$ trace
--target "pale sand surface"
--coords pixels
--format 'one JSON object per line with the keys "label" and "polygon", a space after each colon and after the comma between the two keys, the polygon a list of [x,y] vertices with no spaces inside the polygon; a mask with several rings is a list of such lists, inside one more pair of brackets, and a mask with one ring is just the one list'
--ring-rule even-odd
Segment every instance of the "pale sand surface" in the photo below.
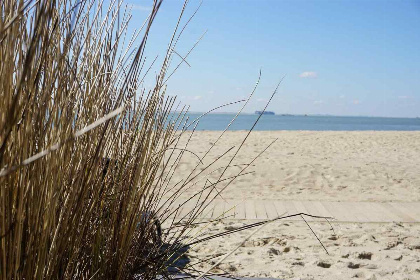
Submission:
{"label": "pale sand surface", "polygon": [[[286,131],[254,131],[248,138],[233,164],[249,163],[255,157],[274,139],[279,138],[261,157],[254,162],[255,166],[251,167],[245,171],[255,171],[254,174],[238,178],[223,193],[223,197],[237,199],[243,197],[255,199],[354,201],[420,201],[420,132],[350,132]],[[211,162],[230,147],[238,147],[247,132],[226,132],[226,133],[209,154],[201,167]],[[201,157],[221,133],[217,131],[199,131],[193,135],[188,148]],[[186,153],[182,161],[174,181],[181,179],[193,169],[198,161],[195,156]],[[213,170],[217,167],[226,165],[235,151],[235,148],[226,157],[209,170]],[[240,167],[233,167],[225,174],[232,175],[239,171]],[[207,177],[214,183],[221,171]],[[198,188],[194,188],[184,194],[187,196],[196,192]],[[202,187],[203,183],[196,186]]]}
{"label": "pale sand surface", "polygon": [[[222,197],[231,199],[347,201],[420,201],[420,132],[340,132],[284,131],[262,132],[253,132],[233,164],[248,163],[274,139],[278,141],[247,170],[256,172],[238,179],[222,192]],[[351,223],[334,223],[335,236],[327,223],[312,221],[311,225],[329,251],[328,256],[304,222],[288,222],[274,222],[259,232],[222,264],[220,268],[235,275],[254,277],[272,277],[284,279],[349,279],[354,277],[364,279],[420,279],[420,224],[374,223],[355,224]],[[205,258],[226,254],[236,247],[251,231],[245,231],[210,241],[190,249],[190,255],[194,263],[194,257]],[[238,147],[246,132],[227,132],[204,161],[204,166],[230,147]],[[215,140],[221,132],[204,132],[195,132],[188,149],[201,156]],[[180,166],[174,181],[184,178],[197,163],[196,157],[187,153]],[[250,223],[250,221],[225,221],[213,223],[210,233],[215,233],[241,225]],[[184,198],[197,192],[204,184],[199,184],[184,193]],[[240,171],[239,167],[233,167],[225,175],[232,175]],[[213,183],[221,172],[217,171],[208,177]],[[226,158],[208,171],[226,164],[230,158]],[[197,266],[200,270],[210,267],[210,263],[203,263]],[[199,171],[204,168],[199,164]],[[227,155],[233,155],[234,150]]]}
{"label": "pale sand surface", "polygon": [[[282,279],[350,279],[354,278],[365,279],[420,279],[420,224],[397,224],[393,223],[379,224],[366,223],[362,224],[348,223],[333,223],[334,235],[328,223],[309,223],[328,250],[329,256],[304,222],[275,222],[259,231],[212,272],[217,273],[227,272],[235,276],[258,277],[270,277]],[[240,244],[254,229],[250,229],[204,243],[190,249],[191,262],[212,257],[217,257],[221,258]],[[249,223],[240,221],[231,222],[215,222],[208,233],[216,233]],[[206,270],[219,259],[216,258],[207,262],[194,266],[199,270]]]}

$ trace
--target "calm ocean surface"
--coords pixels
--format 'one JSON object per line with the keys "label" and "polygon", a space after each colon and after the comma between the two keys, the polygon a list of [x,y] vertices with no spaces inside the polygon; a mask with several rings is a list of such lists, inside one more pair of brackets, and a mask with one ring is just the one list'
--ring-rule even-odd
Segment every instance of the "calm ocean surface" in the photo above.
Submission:
{"label": "calm ocean surface", "polygon": [[[271,115],[263,115],[254,130],[302,130],[325,131],[364,131],[368,130],[385,131],[420,131],[420,118],[392,118],[370,117],[348,117],[326,116],[293,116]],[[234,114],[210,114],[200,119],[197,130],[223,130],[234,116]],[[229,130],[249,130],[259,115],[247,114],[239,116],[231,126]],[[193,113],[189,113],[190,122],[201,115]]]}

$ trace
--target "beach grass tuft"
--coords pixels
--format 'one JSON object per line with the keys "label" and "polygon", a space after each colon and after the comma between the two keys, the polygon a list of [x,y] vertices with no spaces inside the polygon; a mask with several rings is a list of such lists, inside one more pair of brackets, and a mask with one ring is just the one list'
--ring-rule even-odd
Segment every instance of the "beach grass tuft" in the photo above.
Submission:
{"label": "beach grass tuft", "polygon": [[[119,0],[110,1],[107,7],[102,0],[54,0],[24,1],[4,0],[0,4],[0,279],[156,279],[157,275],[166,276],[173,272],[199,275],[203,273],[185,265],[188,247],[208,239],[200,239],[200,232],[193,232],[197,224],[206,223],[211,227],[212,221],[199,221],[213,200],[237,178],[251,173],[246,171],[256,159],[244,164],[234,164],[234,160],[256,123],[252,126],[239,147],[227,147],[225,152],[204,165],[204,160],[249,101],[258,85],[259,79],[247,100],[242,100],[222,105],[193,120],[188,119],[188,107],[175,106],[175,97],[166,97],[166,82],[183,62],[188,65],[184,56],[178,64],[171,68],[172,54],[180,56],[175,49],[185,28],[200,7],[181,25],[188,2],[184,2],[166,53],[152,89],[144,88],[143,83],[157,59],[147,64],[144,54],[150,29],[161,5],[162,0],[155,0],[149,15],[142,26],[130,37],[126,32],[131,17],[129,9]],[[212,111],[239,102],[245,102],[242,108],[208,150],[197,153],[187,148],[201,117]],[[172,182],[184,154],[193,154],[198,164],[179,181]],[[182,195],[185,191],[200,184],[199,191],[185,199]],[[232,151],[227,165],[222,167],[215,165]],[[206,178],[216,171],[220,173],[219,179],[212,182]],[[241,169],[233,175],[225,170],[235,166]],[[201,37],[188,53],[197,45]]]}
{"label": "beach grass tuft", "polygon": [[[165,174],[175,165],[167,165],[179,137],[180,124],[185,123],[185,109],[175,116],[170,114],[176,98],[166,98],[164,82],[176,41],[177,27],[153,89],[147,91],[140,86],[148,70],[145,65],[144,52],[149,32],[162,1],[154,1],[152,9],[143,26],[131,37],[127,37],[127,27],[131,16],[121,1],[110,1],[108,8],[103,1],[67,1],[63,0],[17,1],[6,0],[0,3],[0,247],[0,279],[128,279],[137,275],[143,278],[153,278],[166,271],[171,254],[177,250],[177,246],[168,246],[163,250],[160,222],[174,205],[172,201],[162,203],[168,181]],[[137,48],[132,48],[135,40],[141,42]]]}

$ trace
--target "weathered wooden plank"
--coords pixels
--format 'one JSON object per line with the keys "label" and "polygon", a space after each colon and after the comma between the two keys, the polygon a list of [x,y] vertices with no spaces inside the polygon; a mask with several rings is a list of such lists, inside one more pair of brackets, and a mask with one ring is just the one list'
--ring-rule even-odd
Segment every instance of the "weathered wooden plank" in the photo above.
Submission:
{"label": "weathered wooden plank", "polygon": [[220,219],[224,217],[224,208],[225,204],[224,201],[220,200],[215,200],[214,203],[214,210],[212,215],[212,219]]}
{"label": "weathered wooden plank", "polygon": [[336,202],[326,201],[322,203],[331,214],[332,214],[336,221],[347,221],[345,222],[351,221],[355,221],[353,217],[347,213],[345,212],[347,211],[344,207],[340,207],[340,203],[342,202]]}
{"label": "weathered wooden plank", "polygon": [[257,219],[256,211],[254,201],[250,200],[248,200],[244,202],[245,206],[246,214],[246,219]]}
{"label": "weathered wooden plank", "polygon": [[224,209],[225,213],[225,217],[228,219],[235,219],[236,213],[236,207],[235,207],[238,202],[228,200],[226,201],[225,202]]}
{"label": "weathered wooden plank", "polygon": [[373,222],[374,220],[372,216],[370,215],[369,206],[370,202],[345,202],[344,204],[349,214],[353,214],[357,219],[357,221],[362,222]]}
{"label": "weathered wooden plank", "polygon": [[379,203],[375,202],[377,203],[370,203],[370,209],[369,214],[371,215],[375,222],[387,222],[398,221],[399,217],[395,215],[382,205],[384,203]]}
{"label": "weathered wooden plank", "polygon": [[347,202],[337,202],[333,204],[335,204],[335,208],[338,212],[339,211],[346,217],[347,221],[352,222],[362,222],[363,220],[359,215],[357,211],[354,211],[354,208]]}
{"label": "weathered wooden plank", "polygon": [[394,202],[392,203],[388,203],[393,206],[394,210],[393,212],[400,215],[405,217],[409,222],[420,222],[416,218],[415,212],[409,207],[407,207],[407,204],[403,203]]}
{"label": "weathered wooden plank", "polygon": [[279,216],[280,215],[284,216],[286,215],[290,215],[290,214],[287,209],[284,203],[284,201],[273,201],[273,204]]}
{"label": "weathered wooden plank", "polygon": [[246,213],[244,201],[237,203],[235,203],[235,219],[246,219]]}
{"label": "weathered wooden plank", "polygon": [[[294,201],[284,201],[283,204],[287,212],[286,216],[287,215],[291,215],[298,214],[299,212],[296,208],[293,202]],[[300,216],[296,216],[286,219],[289,220],[301,220]]]}
{"label": "weathered wooden plank", "polygon": [[[307,214],[313,215],[316,216],[327,216],[319,209],[323,209],[324,208],[319,207],[319,205],[315,205],[313,201],[304,201],[303,204],[306,210],[307,210]],[[324,221],[323,219],[315,218],[308,218],[312,221]]]}
{"label": "weathered wooden plank", "polygon": [[368,216],[369,223],[370,222],[377,222],[382,220],[388,216],[384,213],[379,212],[376,207],[376,203],[365,203],[362,208],[363,211],[366,216]]}
{"label": "weathered wooden plank", "polygon": [[210,205],[205,208],[207,209],[204,209],[201,215],[202,218],[205,219],[212,219],[213,214],[215,206],[214,204],[210,204]]}
{"label": "weathered wooden plank", "polygon": [[410,214],[408,215],[417,221],[415,222],[420,222],[420,203],[406,202],[408,203],[396,203],[401,210],[402,208],[402,211],[408,214]]}
{"label": "weathered wooden plank", "polygon": [[[296,209],[297,213],[302,213],[309,214],[310,210],[306,209],[302,201],[293,201],[293,204]],[[312,218],[307,216],[303,216],[305,220],[310,221],[312,221]],[[295,217],[300,219],[302,219],[299,217]]]}
{"label": "weathered wooden plank", "polygon": [[259,200],[259,202],[258,200],[254,201],[254,202],[256,213],[256,218],[259,219],[268,219],[268,218],[264,205],[265,201]]}
{"label": "weathered wooden plank", "polygon": [[388,212],[380,211],[378,209],[377,204],[379,203],[375,202],[365,202],[362,209],[364,212],[365,216],[368,216],[369,221],[372,222],[390,221],[392,220]]}
{"label": "weathered wooden plank", "polygon": [[417,218],[418,217],[420,216],[420,202],[407,202],[406,205],[411,207],[415,213]]}
{"label": "weathered wooden plank", "polygon": [[333,218],[333,214],[328,211],[328,209],[324,206],[323,202],[319,201],[312,201],[313,205],[317,208],[321,216]]}
{"label": "weathered wooden plank", "polygon": [[399,205],[395,203],[389,202],[391,203],[385,203],[384,206],[390,211],[394,214],[398,216],[401,220],[399,221],[404,222],[416,222],[416,219],[415,219],[408,213],[401,209],[399,209]]}
{"label": "weathered wooden plank", "polygon": [[264,204],[265,209],[267,214],[268,219],[273,219],[278,217],[279,215],[279,214],[276,209],[273,202],[271,201],[266,201]]}
{"label": "weathered wooden plank", "polygon": [[378,219],[382,222],[395,222],[400,220],[401,218],[394,214],[389,208],[386,204],[379,202],[375,203],[373,203],[372,206],[375,210],[378,216]]}

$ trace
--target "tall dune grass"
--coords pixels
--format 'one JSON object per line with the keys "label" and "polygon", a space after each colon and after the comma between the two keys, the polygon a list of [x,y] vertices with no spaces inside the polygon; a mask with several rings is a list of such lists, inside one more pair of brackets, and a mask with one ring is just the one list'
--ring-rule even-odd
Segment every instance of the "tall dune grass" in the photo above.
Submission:
{"label": "tall dune grass", "polygon": [[[130,279],[137,277],[144,279],[155,279],[157,275],[168,275],[168,268],[177,266],[176,262],[185,252],[186,244],[195,244],[201,239],[191,239],[191,228],[213,199],[239,176],[247,175],[246,170],[253,162],[242,165],[240,171],[233,175],[226,173],[246,138],[223,169],[217,181],[210,183],[205,177],[217,170],[214,164],[234,149],[227,147],[226,152],[204,166],[203,161],[211,148],[201,158],[187,148],[193,131],[186,130],[198,124],[198,120],[191,121],[187,117],[185,108],[174,108],[175,99],[165,97],[166,82],[181,63],[186,63],[186,57],[181,57],[180,62],[171,68],[172,54],[180,56],[175,49],[185,27],[181,23],[188,1],[183,6],[166,54],[152,90],[142,88],[142,83],[154,62],[147,64],[144,55],[149,32],[162,1],[155,0],[149,16],[133,36],[126,34],[131,15],[120,0],[111,0],[108,7],[96,0],[49,0],[27,1],[5,0],[0,3],[0,279]],[[179,182],[172,182],[184,153],[193,153],[197,158],[197,166]],[[201,183],[202,189],[185,201],[179,200],[185,190]],[[185,204],[193,201],[195,206],[186,215],[179,217],[179,209]],[[168,224],[160,240],[157,220]],[[173,109],[180,110],[180,114],[170,114]],[[135,41],[140,42],[138,48],[133,47]]]}
{"label": "tall dune grass", "polygon": [[[111,1],[109,7],[103,7],[103,1],[86,0],[82,1],[56,0],[22,1],[6,0],[0,3],[0,224],[0,279],[125,279],[137,274],[145,278],[152,278],[165,269],[169,253],[162,252],[156,237],[155,211],[160,203],[165,154],[177,138],[174,125],[184,117],[181,113],[177,119],[169,120],[174,99],[165,97],[164,81],[172,53],[169,49],[154,89],[147,92],[138,86],[147,70],[143,54],[149,31],[162,1],[155,1],[151,12],[144,24],[132,38],[126,34],[130,15],[122,9],[122,1]],[[132,47],[136,36],[142,36],[138,49]],[[176,44],[173,39],[170,49]]]}

